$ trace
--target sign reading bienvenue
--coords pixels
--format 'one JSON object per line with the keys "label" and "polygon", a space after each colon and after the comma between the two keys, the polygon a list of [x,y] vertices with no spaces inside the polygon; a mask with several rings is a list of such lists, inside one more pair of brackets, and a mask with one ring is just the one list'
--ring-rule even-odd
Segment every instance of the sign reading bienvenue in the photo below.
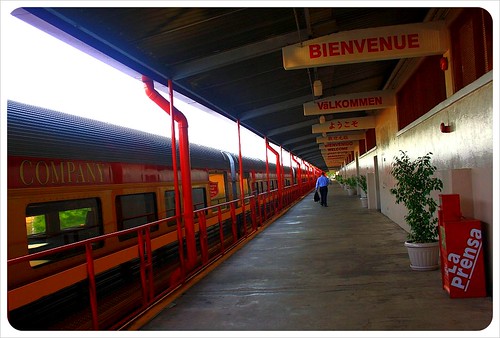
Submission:
{"label": "sign reading bienvenue", "polygon": [[405,58],[442,54],[448,50],[448,40],[446,27],[444,21],[429,22],[362,29],[340,32],[288,46],[282,48],[283,65],[286,70],[298,69],[332,65]]}
{"label": "sign reading bienvenue", "polygon": [[306,102],[303,106],[305,116],[355,111],[360,110],[367,110],[378,109],[393,106],[395,105],[395,96],[393,91],[375,91],[369,92],[341,95],[338,95],[311,102]]}
{"label": "sign reading bienvenue", "polygon": [[345,118],[343,119],[331,120],[321,124],[316,124],[312,126],[312,133],[335,132],[355,130],[375,128],[375,118],[372,116],[367,116],[365,117]]}

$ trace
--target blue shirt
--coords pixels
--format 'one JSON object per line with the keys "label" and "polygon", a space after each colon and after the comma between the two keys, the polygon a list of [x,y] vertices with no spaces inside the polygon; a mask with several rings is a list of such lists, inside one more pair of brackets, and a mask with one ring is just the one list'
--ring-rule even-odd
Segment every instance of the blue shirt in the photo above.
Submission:
{"label": "blue shirt", "polygon": [[316,185],[316,189],[320,188],[318,187],[323,187],[328,186],[329,182],[329,179],[325,176],[321,175],[317,180]]}

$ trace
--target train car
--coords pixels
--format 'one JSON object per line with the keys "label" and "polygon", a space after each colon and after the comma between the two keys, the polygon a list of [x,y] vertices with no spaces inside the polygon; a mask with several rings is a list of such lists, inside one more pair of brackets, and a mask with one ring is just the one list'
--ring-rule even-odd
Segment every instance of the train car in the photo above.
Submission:
{"label": "train car", "polygon": [[[7,119],[8,147],[8,187],[7,196],[8,218],[8,304],[10,325],[21,330],[59,329],[70,330],[113,328],[121,319],[118,314],[137,312],[165,290],[175,287],[173,277],[181,265],[183,249],[179,245],[177,226],[175,200],[181,196],[174,188],[170,139],[135,130],[9,100]],[[276,166],[257,159],[243,158],[243,196],[248,198],[241,202],[238,155],[196,144],[190,144],[193,206],[196,218],[196,243],[200,261],[205,261],[203,251],[211,253],[210,259],[224,251],[228,244],[235,243],[254,227],[256,215],[263,221],[267,212],[272,213],[280,196],[276,195],[277,181]],[[149,224],[147,233],[153,272],[146,278],[140,269],[143,249],[138,249],[143,233],[129,230]],[[95,274],[98,304],[93,312],[89,310],[90,297],[88,293],[89,274]],[[295,168],[286,167],[282,179],[288,189],[296,186]],[[144,295],[144,286],[136,286],[149,278],[151,293],[148,297]],[[250,196],[257,201],[257,208],[251,211]],[[89,252],[91,250],[92,269],[89,273]],[[87,242],[86,246],[76,244]]]}

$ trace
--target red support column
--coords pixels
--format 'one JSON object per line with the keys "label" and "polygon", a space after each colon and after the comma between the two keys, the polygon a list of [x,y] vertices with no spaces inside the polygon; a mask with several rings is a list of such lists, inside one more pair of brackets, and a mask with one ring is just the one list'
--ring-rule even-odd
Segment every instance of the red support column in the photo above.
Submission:
{"label": "red support column", "polygon": [[245,205],[244,184],[244,180],[243,165],[242,160],[241,141],[240,122],[239,118],[237,121],[238,133],[238,138],[239,156],[239,160],[240,182],[240,196],[242,212],[243,223],[244,231],[244,236],[248,235],[247,234],[247,229],[245,213]]}
{"label": "red support column", "polygon": [[[178,169],[177,161],[175,123],[174,114],[170,114],[171,118],[171,136],[172,158],[174,177],[174,189],[175,215],[179,216],[181,213],[180,202],[178,177],[177,173]],[[176,217],[176,224],[177,234],[179,246],[179,250],[180,271],[182,280],[184,280],[186,275],[185,266],[184,256],[183,239],[183,234],[182,225],[180,217]],[[171,113],[174,109],[173,100],[173,88],[171,80],[168,80],[168,84],[170,101],[170,109]]]}
{"label": "red support column", "polygon": [[[161,108],[170,115],[172,115],[173,119],[178,123],[179,133],[180,170],[181,171],[182,191],[184,212],[183,216],[184,222],[184,227],[186,235],[187,255],[187,267],[189,271],[195,267],[197,258],[194,225],[194,214],[192,196],[190,159],[188,133],[188,123],[186,117],[154,89],[153,81],[145,76],[143,76],[142,80],[144,84],[146,95]],[[172,84],[169,80],[170,88],[172,88]],[[178,174],[174,171],[174,177]],[[175,153],[175,148],[172,149]]]}
{"label": "red support column", "polygon": [[[281,211],[282,207],[282,201],[283,185],[281,172],[280,157],[277,151],[275,150],[271,147],[266,138],[266,148],[270,150],[276,157],[276,173],[278,185],[278,198],[279,208]],[[267,149],[266,151],[266,160],[267,158]]]}
{"label": "red support column", "polygon": [[300,162],[296,159],[294,155],[290,155],[292,156],[292,160],[297,164],[298,168],[297,177],[299,189],[300,193],[302,193],[302,182],[301,171],[301,167]]}

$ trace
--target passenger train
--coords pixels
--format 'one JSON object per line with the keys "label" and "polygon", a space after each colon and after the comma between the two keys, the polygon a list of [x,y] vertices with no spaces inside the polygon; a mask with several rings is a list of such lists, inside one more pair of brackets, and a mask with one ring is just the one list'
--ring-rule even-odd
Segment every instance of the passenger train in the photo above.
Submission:
{"label": "passenger train", "polygon": [[[182,226],[182,212],[176,213],[176,197],[181,202],[181,191],[175,190],[171,139],[135,130],[9,100],[7,109],[8,185],[7,193],[8,221],[8,299],[9,321],[14,328],[21,330],[71,330],[116,329],[126,320],[177,287],[195,273],[234,247],[271,218],[313,188],[312,173],[301,174],[300,166],[283,167],[281,178],[277,176],[277,166],[257,159],[242,157],[244,195],[240,190],[239,157],[232,153],[196,144],[190,144],[191,179],[196,241],[196,267],[186,269],[183,258],[187,253],[185,232]],[[282,189],[277,189],[279,178],[283,181]]]}

